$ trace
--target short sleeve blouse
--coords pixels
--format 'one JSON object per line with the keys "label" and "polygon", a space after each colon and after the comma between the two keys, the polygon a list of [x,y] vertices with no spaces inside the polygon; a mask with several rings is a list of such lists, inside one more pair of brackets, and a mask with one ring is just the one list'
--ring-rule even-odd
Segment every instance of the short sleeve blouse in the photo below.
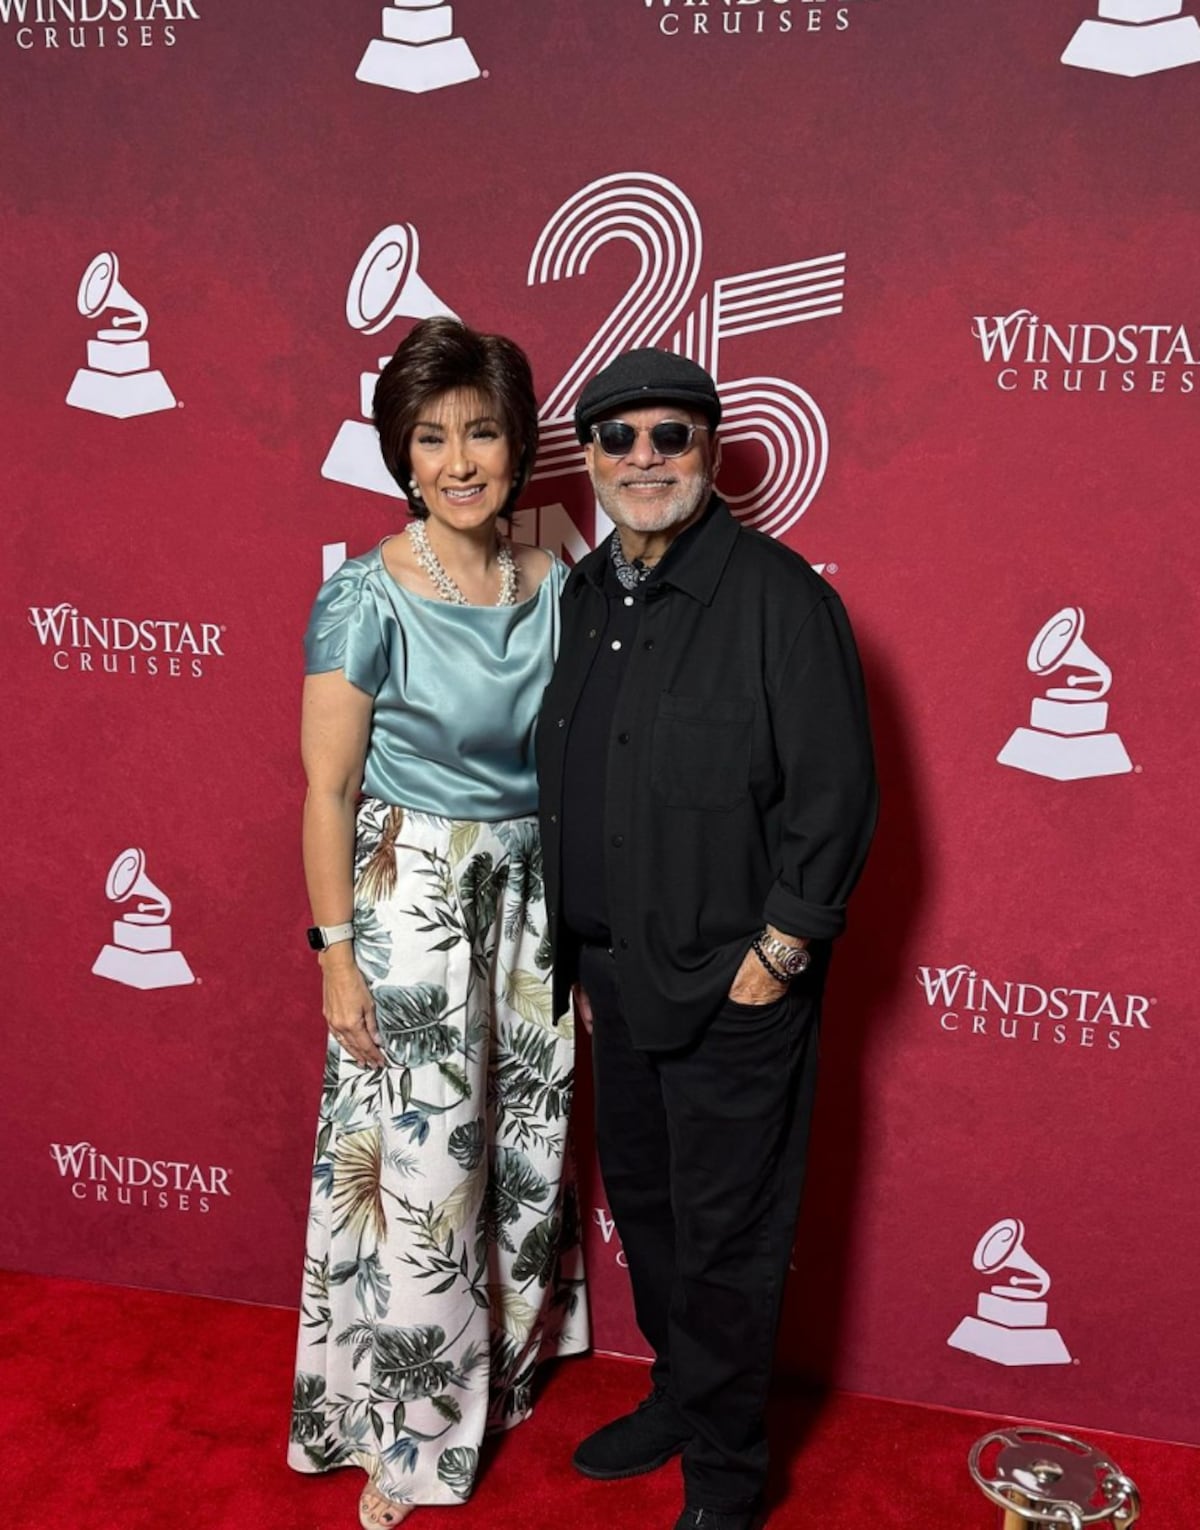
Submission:
{"label": "short sleeve blouse", "polygon": [[396,582],[383,563],[382,546],[345,563],[320,587],[305,636],[306,674],[341,670],[352,684],[373,698],[372,722],[364,773],[364,792],[389,803],[456,819],[495,821],[534,813],[537,801],[533,738],[542,692],[549,678],[559,640],[559,596],[568,571],[558,559],[531,597],[513,607],[462,606],[420,596]]}

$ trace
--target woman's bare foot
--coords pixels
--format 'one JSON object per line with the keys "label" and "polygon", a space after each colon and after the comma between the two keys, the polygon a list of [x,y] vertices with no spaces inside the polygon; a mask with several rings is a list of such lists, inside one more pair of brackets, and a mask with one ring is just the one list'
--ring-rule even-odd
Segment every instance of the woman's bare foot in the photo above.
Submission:
{"label": "woman's bare foot", "polygon": [[359,1521],[364,1530],[392,1530],[408,1517],[415,1505],[400,1502],[390,1498],[369,1482],[361,1494],[359,1502]]}

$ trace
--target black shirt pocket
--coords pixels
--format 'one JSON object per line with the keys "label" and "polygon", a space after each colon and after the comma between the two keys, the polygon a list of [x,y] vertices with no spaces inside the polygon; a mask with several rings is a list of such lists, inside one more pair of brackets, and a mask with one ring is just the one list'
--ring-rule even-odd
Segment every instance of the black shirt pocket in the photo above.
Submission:
{"label": "black shirt pocket", "polygon": [[666,806],[711,811],[730,810],[745,800],[749,789],[754,703],[750,697],[726,696],[714,698],[680,695],[665,692],[660,695],[652,743],[651,777],[654,796]]}

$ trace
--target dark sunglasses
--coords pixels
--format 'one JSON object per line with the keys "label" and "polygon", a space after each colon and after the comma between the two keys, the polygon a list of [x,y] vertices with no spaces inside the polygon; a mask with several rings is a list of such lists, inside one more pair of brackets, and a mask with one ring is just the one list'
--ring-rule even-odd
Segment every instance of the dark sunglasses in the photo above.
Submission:
{"label": "dark sunglasses", "polygon": [[[654,453],[664,458],[676,458],[686,453],[692,445],[696,431],[707,431],[710,427],[672,420],[664,420],[654,424],[647,432]],[[614,458],[624,458],[633,449],[641,431],[628,422],[612,420],[593,424],[590,428],[592,437],[604,455]]]}

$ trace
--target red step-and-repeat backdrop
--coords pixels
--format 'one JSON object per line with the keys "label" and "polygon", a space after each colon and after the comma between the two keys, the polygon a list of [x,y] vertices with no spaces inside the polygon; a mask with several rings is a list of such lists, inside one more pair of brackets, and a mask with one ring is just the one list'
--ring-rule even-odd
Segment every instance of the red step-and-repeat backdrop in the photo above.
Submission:
{"label": "red step-and-repeat backdrop", "polygon": [[[254,0],[0,0],[5,202],[2,253],[7,964],[1,1261],[15,1268],[290,1305],[296,1298],[324,1033],[298,857],[300,633],[321,574],[403,522],[362,411],[375,373],[417,315],[444,310],[519,338],[534,359],[546,430],[518,534],[578,558],[600,530],[567,422],[582,380],[622,348],[654,342],[692,354],[716,374],[727,406],[725,491],[740,514],[816,562],[850,607],[869,675],[883,786],[882,828],[831,983],[812,1170],[785,1322],[782,1364],[866,1392],[1200,1441],[1194,985],[1196,538],[1188,525],[1200,469],[1198,0],[455,0]],[[637,1355],[619,1244],[586,1153],[594,1315],[599,1347]]]}

